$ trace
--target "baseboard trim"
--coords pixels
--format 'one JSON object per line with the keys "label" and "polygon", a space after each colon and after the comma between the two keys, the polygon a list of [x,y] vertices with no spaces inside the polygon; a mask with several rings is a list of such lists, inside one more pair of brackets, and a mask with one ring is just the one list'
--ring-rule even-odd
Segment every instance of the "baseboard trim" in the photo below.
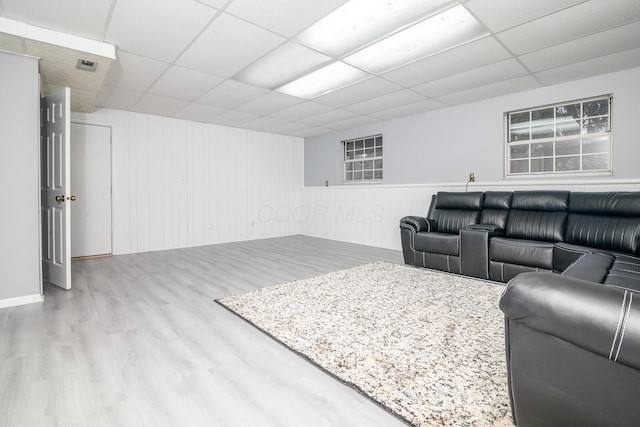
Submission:
{"label": "baseboard trim", "polygon": [[29,295],[18,297],[4,299],[0,299],[0,309],[28,304],[40,302],[43,302],[44,299],[42,294],[36,294],[34,295]]}

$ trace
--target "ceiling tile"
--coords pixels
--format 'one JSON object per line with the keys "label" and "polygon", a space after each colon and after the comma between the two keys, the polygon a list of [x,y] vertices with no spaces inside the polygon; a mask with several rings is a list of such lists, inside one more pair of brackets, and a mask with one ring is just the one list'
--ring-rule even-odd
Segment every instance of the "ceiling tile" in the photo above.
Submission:
{"label": "ceiling tile", "polygon": [[191,101],[202,96],[207,92],[223,81],[223,79],[219,77],[193,70],[177,66],[171,66],[149,90],[150,93],[162,96]]}
{"label": "ceiling tile", "polygon": [[212,106],[231,109],[248,102],[267,93],[267,90],[255,87],[231,80],[227,80],[222,83],[198,99],[196,102]]}
{"label": "ceiling tile", "polygon": [[604,56],[582,62],[552,69],[534,74],[544,85],[551,85],[581,79],[631,68],[640,67],[640,48]]}
{"label": "ceiling tile", "polygon": [[241,105],[236,108],[239,111],[244,111],[263,116],[272,114],[301,103],[305,101],[303,99],[275,92],[270,92],[247,103]]}
{"label": "ceiling tile", "polygon": [[288,123],[287,121],[270,117],[261,117],[247,122],[242,126],[249,129],[261,131],[268,131],[273,128],[277,126],[281,126]]}
{"label": "ceiling tile", "polygon": [[443,96],[436,99],[446,105],[456,105],[473,102],[481,100],[508,94],[533,89],[541,86],[531,75],[517,78],[479,87],[456,93]]}
{"label": "ceiling tile", "polygon": [[366,101],[351,105],[344,108],[362,114],[368,114],[407,104],[421,101],[425,99],[425,97],[409,90],[404,90],[392,93]]}
{"label": "ceiling tile", "polygon": [[176,112],[188,104],[189,102],[150,94],[146,94],[134,105],[133,110],[136,111],[149,114],[153,114],[163,116],[171,116]]}
{"label": "ceiling tile", "polygon": [[412,115],[441,108],[443,108],[445,105],[434,100],[427,100],[409,104],[373,113],[371,113],[371,116],[379,119],[386,120]]}
{"label": "ceiling tile", "polygon": [[[100,103],[96,102],[97,106],[128,111],[131,111],[133,107],[143,95],[143,93],[138,91],[106,85],[104,85],[98,98],[101,102]],[[105,101],[102,100],[106,97]]]}
{"label": "ceiling tile", "polygon": [[227,126],[236,127],[242,127],[246,123],[256,119],[259,117],[254,114],[232,110],[216,116],[208,122]]}
{"label": "ceiling tile", "polygon": [[106,21],[112,4],[112,0],[76,0],[54,1],[30,0],[1,0],[4,7],[4,13],[6,17],[38,26],[96,40],[101,40]]}
{"label": "ceiling tile", "polygon": [[270,131],[271,132],[279,134],[289,135],[294,132],[309,128],[308,124],[293,122],[290,122],[271,128]]}
{"label": "ceiling tile", "polygon": [[598,33],[521,56],[520,60],[533,72],[541,71],[584,61],[590,59],[640,47],[640,21]]}
{"label": "ceiling tile", "polygon": [[487,37],[450,50],[419,61],[382,75],[386,79],[405,87],[412,87],[416,85],[445,77],[509,58],[511,54],[497,41],[491,37]]}
{"label": "ceiling tile", "polygon": [[333,122],[325,127],[335,130],[341,130],[348,129],[379,121],[378,119],[364,115],[358,116],[353,118],[340,121]]}
{"label": "ceiling tile", "polygon": [[[635,21],[640,19],[640,0],[616,0],[614,8],[610,2],[604,1],[588,1],[503,32],[497,36],[514,54],[519,55],[547,47]],[[566,25],[571,22],[577,25]]]}
{"label": "ceiling tile", "polygon": [[300,120],[300,122],[307,123],[318,126],[323,126],[331,123],[332,122],[343,120],[355,117],[359,115],[353,112],[339,109],[335,109],[324,113],[313,116],[310,116]]}
{"label": "ceiling tile", "polygon": [[215,15],[216,10],[194,1],[174,0],[129,0],[117,2],[106,33],[106,40],[117,45],[123,50],[166,62],[172,62],[201,31]]}
{"label": "ceiling tile", "polygon": [[313,0],[235,0],[226,8],[228,12],[286,37],[292,37],[345,2],[347,0],[325,0],[321,1]]}
{"label": "ceiling tile", "polygon": [[437,97],[452,93],[460,92],[469,89],[525,75],[527,74],[527,70],[515,59],[510,59],[448,77],[430,82],[417,86],[411,89],[428,97]]}
{"label": "ceiling tile", "polygon": [[177,118],[207,123],[214,117],[227,111],[226,109],[195,103],[189,103],[188,105],[172,114],[172,116]]}
{"label": "ceiling tile", "polygon": [[330,129],[319,127],[310,127],[301,130],[295,131],[290,134],[293,136],[301,137],[303,138],[315,136],[332,132],[332,130]]}
{"label": "ceiling tile", "polygon": [[218,9],[222,9],[228,2],[228,0],[195,0],[200,3],[217,8]]}
{"label": "ceiling tile", "polygon": [[584,0],[537,0],[533,1],[527,0],[471,0],[465,3],[465,7],[469,10],[493,32],[498,32],[541,17],[573,5],[584,2]]}
{"label": "ceiling tile", "polygon": [[145,91],[149,88],[168,66],[168,64],[153,60],[129,53],[120,50],[117,55],[117,60],[113,63],[109,72],[105,80],[105,83],[112,86],[139,91]]}
{"label": "ceiling tile", "polygon": [[270,115],[273,117],[285,120],[294,121],[307,117],[327,112],[333,109],[333,107],[317,103],[313,101],[306,101],[306,102],[281,110]]}
{"label": "ceiling tile", "polygon": [[177,64],[222,77],[230,77],[285,41],[282,37],[226,13],[219,15],[178,60]]}
{"label": "ceiling tile", "polygon": [[397,91],[403,89],[396,84],[384,79],[378,77],[374,77],[319,97],[314,99],[314,101],[336,107],[341,107],[354,104],[360,102]]}

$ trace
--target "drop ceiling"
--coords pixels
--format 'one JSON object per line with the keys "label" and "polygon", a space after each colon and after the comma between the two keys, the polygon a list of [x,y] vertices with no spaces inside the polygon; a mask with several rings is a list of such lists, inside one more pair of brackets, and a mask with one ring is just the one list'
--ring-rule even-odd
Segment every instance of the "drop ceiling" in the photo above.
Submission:
{"label": "drop ceiling", "polygon": [[[462,1],[434,0],[417,2],[419,15],[408,20],[401,13],[383,20],[397,27],[357,44],[342,43],[339,35],[320,46],[311,29],[324,18],[339,19],[333,12],[349,6],[345,0],[0,0],[0,17],[68,35],[116,46],[116,60],[98,56],[100,76],[75,69],[78,51],[69,47],[35,46],[30,38],[0,33],[0,49],[40,57],[45,91],[60,84],[62,79],[47,78],[47,64],[56,65],[72,89],[72,109],[83,112],[102,107],[139,112],[295,136],[306,137],[450,106],[640,66],[640,0],[472,0]],[[424,50],[423,57],[407,57],[408,63],[371,67],[361,66],[365,48],[455,7],[478,22],[479,35],[435,51]],[[307,72],[333,63],[356,66],[357,82],[338,89],[321,91],[319,95],[291,96],[283,86]]]}

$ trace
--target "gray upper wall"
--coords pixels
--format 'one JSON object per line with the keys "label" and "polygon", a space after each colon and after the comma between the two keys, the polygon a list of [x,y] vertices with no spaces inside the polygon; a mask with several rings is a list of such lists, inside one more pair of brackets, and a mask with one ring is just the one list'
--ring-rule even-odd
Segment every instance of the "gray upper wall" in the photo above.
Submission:
{"label": "gray upper wall", "polygon": [[504,179],[504,112],[581,98],[609,94],[614,94],[612,111],[613,151],[613,178],[640,178],[640,147],[637,127],[640,98],[640,67],[624,71],[518,93],[364,126],[305,139],[305,186],[322,186],[326,180],[331,185],[342,185],[342,140],[381,133],[384,138],[384,185],[466,182],[469,172],[475,172],[479,181],[499,181]]}
{"label": "gray upper wall", "polygon": [[41,295],[40,264],[40,237],[39,214],[40,195],[39,184],[39,123],[40,105],[38,71],[38,60],[0,52],[0,93],[2,97],[0,104],[0,142],[2,142],[2,153],[0,157],[0,180],[5,183],[0,190],[0,197],[3,201],[2,218],[0,226],[0,305],[2,300],[37,296]]}

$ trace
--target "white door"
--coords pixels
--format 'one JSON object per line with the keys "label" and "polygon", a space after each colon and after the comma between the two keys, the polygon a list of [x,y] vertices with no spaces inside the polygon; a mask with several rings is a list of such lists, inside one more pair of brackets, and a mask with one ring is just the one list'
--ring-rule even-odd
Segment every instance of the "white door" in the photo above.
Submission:
{"label": "white door", "polygon": [[41,186],[42,236],[43,242],[42,246],[43,280],[66,289],[71,289],[70,216],[69,205],[72,199],[70,195],[70,163],[69,159],[70,127],[70,88],[65,88],[41,99]]}
{"label": "white door", "polygon": [[111,136],[109,127],[71,123],[71,186],[77,199],[71,206],[72,219],[71,224],[71,257],[79,257],[112,254],[111,191]]}

